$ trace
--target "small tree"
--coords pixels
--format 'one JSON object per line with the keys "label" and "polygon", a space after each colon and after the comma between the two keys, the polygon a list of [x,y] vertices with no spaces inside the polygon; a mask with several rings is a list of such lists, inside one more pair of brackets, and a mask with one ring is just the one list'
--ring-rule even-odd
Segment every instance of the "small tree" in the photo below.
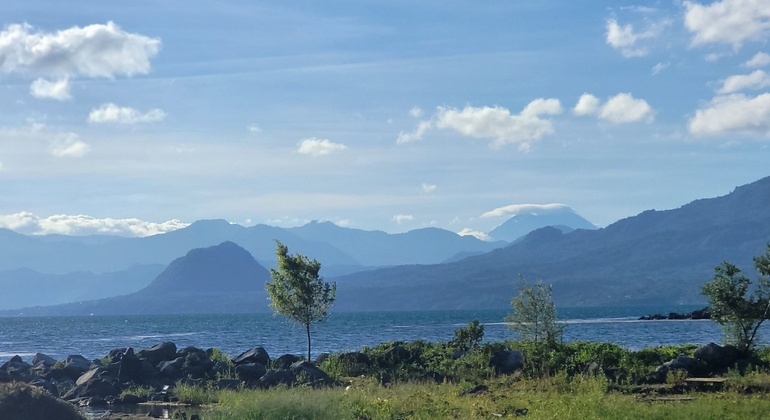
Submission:
{"label": "small tree", "polygon": [[552,299],[552,286],[543,284],[540,280],[533,285],[529,285],[523,277],[519,275],[518,295],[512,298],[511,305],[514,313],[509,315],[505,319],[509,327],[517,332],[522,340],[532,341],[538,346],[542,344],[551,345],[560,341],[565,327],[557,322],[557,311]]}
{"label": "small tree", "polygon": [[752,349],[760,326],[770,315],[770,280],[766,276],[770,276],[770,243],[765,253],[754,258],[756,268],[760,275],[756,286],[752,292],[748,295],[751,282],[748,278],[741,274],[741,270],[728,262],[724,262],[715,268],[714,280],[702,286],[702,294],[708,296],[712,319],[722,326],[725,334],[724,341],[730,344],[734,344],[739,350],[748,351]]}
{"label": "small tree", "polygon": [[454,339],[449,342],[449,345],[459,351],[465,352],[470,351],[478,347],[482,343],[484,332],[484,325],[479,323],[478,319],[473,319],[467,326],[458,329],[454,331]]}
{"label": "small tree", "polygon": [[304,326],[307,334],[307,341],[308,361],[311,356],[311,339],[310,328],[311,324],[323,322],[328,318],[328,311],[336,298],[336,283],[325,283],[319,273],[321,264],[316,260],[299,254],[289,255],[287,247],[280,242],[276,241],[277,270],[271,268],[270,275],[273,282],[266,282],[266,288],[269,294],[270,304],[276,315],[282,315]]}

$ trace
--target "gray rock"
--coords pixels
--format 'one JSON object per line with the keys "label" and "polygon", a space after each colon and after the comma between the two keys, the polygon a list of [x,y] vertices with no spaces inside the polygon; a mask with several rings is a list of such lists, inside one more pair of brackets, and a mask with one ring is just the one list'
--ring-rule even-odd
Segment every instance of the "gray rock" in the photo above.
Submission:
{"label": "gray rock", "polygon": [[237,365],[239,364],[252,363],[259,363],[265,366],[270,366],[270,358],[266,350],[262,347],[255,347],[241,354],[233,359],[232,362]]}
{"label": "gray rock", "polygon": [[50,368],[57,363],[57,360],[51,357],[41,353],[37,353],[33,356],[32,361],[32,365],[41,365],[46,366]]}
{"label": "gray rock", "polygon": [[259,380],[262,376],[266,374],[267,370],[263,364],[257,363],[249,363],[245,364],[240,364],[235,366],[235,372],[238,377],[241,381],[250,382],[254,382]]}
{"label": "gray rock", "polygon": [[265,388],[272,388],[280,385],[293,386],[296,382],[296,378],[291,369],[269,369],[258,381],[260,387]]}
{"label": "gray rock", "polygon": [[291,369],[298,383],[311,385],[314,386],[319,386],[330,385],[332,381],[328,374],[323,371],[310,362],[304,361],[298,361],[291,365]]}
{"label": "gray rock", "polygon": [[303,359],[299,358],[301,357],[291,354],[285,354],[273,360],[271,366],[276,369],[285,369],[290,368],[292,364]]}
{"label": "gray rock", "polygon": [[92,362],[80,355],[71,355],[66,358],[65,364],[63,368],[67,375],[74,380],[78,378],[84,373],[89,370],[90,370]]}
{"label": "gray rock", "polygon": [[173,360],[177,358],[177,346],[172,342],[163,342],[147,349],[143,349],[138,352],[138,356],[145,359],[155,366],[157,366],[160,362]]}
{"label": "gray rock", "polygon": [[501,350],[493,353],[490,359],[489,366],[494,368],[496,374],[510,374],[515,372],[515,371],[523,369],[525,360],[524,354],[518,350]]}
{"label": "gray rock", "polygon": [[695,350],[694,355],[695,358],[701,360],[713,370],[724,369],[733,366],[740,357],[740,353],[738,349],[730,345],[724,346],[724,347],[712,342]]}

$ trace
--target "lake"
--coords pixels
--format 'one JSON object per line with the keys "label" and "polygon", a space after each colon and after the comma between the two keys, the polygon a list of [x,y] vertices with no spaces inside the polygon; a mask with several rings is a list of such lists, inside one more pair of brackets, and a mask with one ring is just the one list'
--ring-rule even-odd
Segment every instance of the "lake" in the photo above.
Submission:
{"label": "lake", "polygon": [[[306,354],[306,338],[304,328],[282,318],[263,314],[246,314],[59,317],[16,317],[0,318],[0,364],[17,354],[28,361],[37,351],[61,360],[72,354],[79,354],[91,359],[104,357],[111,349],[125,347],[146,348],[164,341],[172,341],[180,348],[188,346],[203,348],[216,347],[232,357],[255,346],[263,346],[273,358],[285,353]],[[445,342],[452,339],[454,330],[477,318],[485,327],[485,341],[499,341],[517,338],[503,321],[509,310],[479,310],[475,311],[444,311],[332,313],[328,322],[312,326],[312,353],[351,351],[385,342],[398,340],[409,341],[419,339]],[[644,347],[673,344],[721,342],[721,328],[712,321],[667,320],[663,321],[638,321],[637,317],[653,313],[687,312],[700,308],[691,306],[667,308],[645,307],[559,308],[559,319],[566,324],[564,341],[588,341],[617,343],[623,347],[636,350]],[[769,335],[764,327],[764,338]]]}

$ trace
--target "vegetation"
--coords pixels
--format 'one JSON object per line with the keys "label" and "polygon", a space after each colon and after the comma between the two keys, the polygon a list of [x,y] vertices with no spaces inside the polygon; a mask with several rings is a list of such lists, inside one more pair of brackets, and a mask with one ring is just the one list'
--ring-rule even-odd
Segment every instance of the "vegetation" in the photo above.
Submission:
{"label": "vegetation", "polygon": [[311,324],[323,322],[328,318],[328,311],[336,298],[336,283],[326,283],[319,275],[321,265],[318,261],[299,254],[289,255],[287,246],[276,240],[277,247],[276,251],[278,270],[270,269],[270,275],[273,282],[266,282],[266,288],[269,294],[274,313],[282,315],[304,326],[307,334],[307,341],[308,361],[311,356],[311,337],[310,328]]}
{"label": "vegetation", "polygon": [[517,332],[522,340],[532,341],[536,344],[552,345],[560,341],[564,327],[557,322],[557,311],[552,299],[552,286],[543,284],[541,280],[537,281],[534,285],[529,285],[523,277],[519,276],[518,294],[512,299],[511,304],[514,313],[504,319],[509,323],[509,327]]}
{"label": "vegetation", "polygon": [[10,383],[0,383],[0,419],[27,420],[49,419],[68,420],[85,420],[72,405],[56,398],[42,388],[16,382]]}
{"label": "vegetation", "polygon": [[461,352],[467,352],[476,349],[482,343],[484,332],[484,325],[479,323],[478,319],[473,319],[466,327],[455,330],[453,339],[449,343],[450,346]]}
{"label": "vegetation", "polygon": [[[763,255],[754,258],[756,268],[760,275],[756,285],[752,287],[751,281],[741,274],[741,270],[728,262],[724,262],[715,268],[714,280],[703,285],[702,293],[709,297],[712,319],[722,325],[725,333],[725,341],[736,346],[740,350],[746,352],[752,349],[760,326],[770,315],[770,279],[766,278],[770,275],[770,243]],[[749,294],[750,287],[754,290]]]}

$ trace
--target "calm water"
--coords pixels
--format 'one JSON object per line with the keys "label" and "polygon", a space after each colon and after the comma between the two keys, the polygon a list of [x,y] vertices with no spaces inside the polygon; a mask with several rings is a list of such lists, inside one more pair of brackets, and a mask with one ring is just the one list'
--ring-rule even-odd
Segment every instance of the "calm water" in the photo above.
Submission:
{"label": "calm water", "polygon": [[[265,314],[205,315],[0,318],[0,364],[16,354],[28,361],[37,351],[62,360],[72,354],[80,354],[90,359],[101,358],[112,349],[124,347],[146,348],[164,341],[173,341],[178,347],[195,346],[201,348],[215,347],[232,356],[255,346],[262,346],[274,357],[287,353],[301,354],[306,352],[305,329],[280,318]],[[485,341],[498,341],[516,338],[515,333],[508,329],[502,321],[507,314],[505,310],[470,311],[383,312],[369,313],[333,313],[327,323],[313,326],[313,353],[355,350],[387,341],[424,339],[430,341],[449,341],[453,336],[453,331],[475,318],[485,324]],[[615,343],[630,349],[669,344],[721,342],[720,327],[711,321],[636,321],[639,316],[659,312],[687,312],[698,307],[657,308],[643,307],[619,308],[561,308],[558,315],[567,324],[564,339]]]}

